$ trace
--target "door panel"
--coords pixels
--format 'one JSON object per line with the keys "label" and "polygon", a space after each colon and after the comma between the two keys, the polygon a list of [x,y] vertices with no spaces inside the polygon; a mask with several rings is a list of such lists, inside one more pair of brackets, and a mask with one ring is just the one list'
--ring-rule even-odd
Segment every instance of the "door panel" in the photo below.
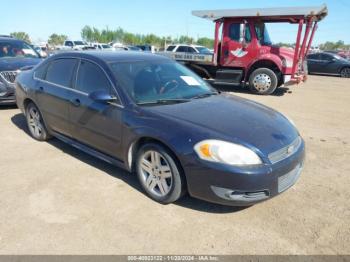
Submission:
{"label": "door panel", "polygon": [[121,128],[122,108],[117,105],[108,103],[94,101],[87,95],[93,92],[102,89],[111,93],[113,92],[111,83],[103,70],[96,64],[88,61],[82,60],[78,68],[75,86],[75,89],[70,91],[69,119],[70,118],[73,137],[79,141],[115,158],[121,158]]}
{"label": "door panel", "polygon": [[69,108],[69,112],[72,129],[72,137],[83,143],[95,148],[100,151],[116,158],[121,158],[121,124],[122,108],[109,104],[105,104],[91,100],[87,95],[72,90],[70,93],[71,101]]}
{"label": "door panel", "polygon": [[37,78],[36,87],[36,98],[38,106],[42,113],[48,127],[62,134],[69,136],[70,133],[68,121],[69,122],[68,110],[69,102],[69,95],[68,91],[71,86],[72,77],[77,63],[77,59],[57,59],[47,65],[47,69],[45,74],[40,75],[40,78]]}
{"label": "door panel", "polygon": [[[246,67],[257,55],[258,50],[257,45],[257,41],[252,36],[253,27],[249,24],[244,25],[238,22],[233,22],[231,23],[225,23],[223,30],[223,39],[221,55],[220,61],[221,65],[229,67]],[[242,45],[243,31],[245,27],[245,46]]]}

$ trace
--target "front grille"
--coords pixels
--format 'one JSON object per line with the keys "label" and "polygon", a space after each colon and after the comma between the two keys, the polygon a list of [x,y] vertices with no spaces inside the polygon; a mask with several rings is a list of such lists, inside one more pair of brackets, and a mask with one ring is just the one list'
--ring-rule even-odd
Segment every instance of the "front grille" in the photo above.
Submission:
{"label": "front grille", "polygon": [[2,71],[1,73],[0,71],[0,75],[7,83],[12,84],[15,82],[16,77],[18,73],[18,71]]}
{"label": "front grille", "polygon": [[286,190],[290,187],[295,184],[295,183],[299,177],[302,169],[302,164],[299,164],[298,166],[288,173],[278,178],[278,192],[280,193]]}
{"label": "front grille", "polygon": [[268,157],[271,163],[273,164],[283,160],[297,152],[300,147],[302,143],[302,140],[300,136],[294,140],[291,144],[268,155]]}

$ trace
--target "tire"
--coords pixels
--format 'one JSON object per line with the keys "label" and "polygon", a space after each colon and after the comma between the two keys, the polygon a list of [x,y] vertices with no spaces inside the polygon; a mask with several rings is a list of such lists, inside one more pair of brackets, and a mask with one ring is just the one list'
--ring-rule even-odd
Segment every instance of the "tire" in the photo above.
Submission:
{"label": "tire", "polygon": [[350,68],[348,67],[344,68],[343,68],[340,73],[340,76],[343,78],[350,78]]}
{"label": "tire", "polygon": [[31,102],[27,106],[25,112],[26,110],[26,115],[27,125],[30,133],[33,138],[39,141],[46,141],[50,139],[51,137],[49,134],[45,125],[40,111],[35,104]]}
{"label": "tire", "polygon": [[252,73],[249,78],[249,87],[252,92],[256,94],[263,95],[269,95],[273,93],[276,89],[278,85],[278,78],[275,72],[270,69],[266,68],[259,68],[252,72]]}
{"label": "tire", "polygon": [[143,189],[150,198],[160,203],[165,204],[173,203],[182,197],[185,191],[185,179],[183,179],[182,170],[181,166],[177,162],[172,153],[164,147],[155,143],[149,143],[142,146],[137,153],[136,162],[136,173],[139,181]]}

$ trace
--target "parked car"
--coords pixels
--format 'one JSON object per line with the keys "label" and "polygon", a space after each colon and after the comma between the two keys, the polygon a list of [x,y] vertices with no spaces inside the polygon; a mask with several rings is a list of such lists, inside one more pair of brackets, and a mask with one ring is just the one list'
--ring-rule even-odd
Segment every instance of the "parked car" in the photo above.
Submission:
{"label": "parked car", "polygon": [[308,69],[309,73],[314,74],[318,74],[337,75],[343,77],[350,78],[350,61],[343,58],[336,54],[328,52],[323,52],[321,53],[317,53],[308,55],[307,58]]}
{"label": "parked car", "polygon": [[147,52],[155,53],[156,51],[156,47],[151,45],[149,45],[145,44],[147,45],[136,45],[136,47],[140,48],[142,51]]}
{"label": "parked car", "polygon": [[42,47],[33,45],[32,46],[37,53],[39,53],[42,58],[46,58],[48,56],[47,52],[47,48],[46,47]]}
{"label": "parked car", "polygon": [[204,54],[209,55],[214,53],[209,50],[209,49],[203,46],[195,45],[180,44],[176,45],[169,45],[166,50],[167,52],[184,53],[191,53]]}
{"label": "parked car", "polygon": [[15,104],[15,91],[14,84],[16,76],[20,73],[23,67],[29,67],[38,64],[42,60],[37,52],[28,44],[21,40],[10,37],[0,37],[0,105],[9,104]]}
{"label": "parked car", "polygon": [[304,153],[304,142],[293,123],[281,114],[258,103],[234,96],[220,94],[201,78],[182,65],[165,57],[141,52],[73,52],[59,54],[49,58],[32,70],[24,72],[17,78],[16,91],[17,105],[25,115],[30,133],[36,140],[45,141],[53,136],[98,158],[135,173],[148,196],[161,203],[169,203],[177,201],[187,190],[191,196],[213,202],[228,205],[251,205],[272,198],[292,186],[297,180],[303,167]]}
{"label": "parked car", "polygon": [[84,50],[91,49],[91,48],[86,42],[82,41],[77,41],[65,40],[63,46],[58,47],[57,49],[62,50],[81,50],[79,51]]}
{"label": "parked car", "polygon": [[100,50],[110,51],[114,51],[116,49],[108,44],[100,43],[93,43],[92,45],[95,49]]}

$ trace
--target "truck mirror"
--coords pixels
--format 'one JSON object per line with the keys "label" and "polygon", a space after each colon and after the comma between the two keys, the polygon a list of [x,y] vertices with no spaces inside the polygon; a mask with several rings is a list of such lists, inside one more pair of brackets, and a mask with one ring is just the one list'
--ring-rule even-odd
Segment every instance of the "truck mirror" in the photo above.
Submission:
{"label": "truck mirror", "polygon": [[243,22],[240,26],[240,43],[241,43],[243,48],[246,48],[247,46],[245,33],[246,31],[247,22],[245,20],[244,23]]}

